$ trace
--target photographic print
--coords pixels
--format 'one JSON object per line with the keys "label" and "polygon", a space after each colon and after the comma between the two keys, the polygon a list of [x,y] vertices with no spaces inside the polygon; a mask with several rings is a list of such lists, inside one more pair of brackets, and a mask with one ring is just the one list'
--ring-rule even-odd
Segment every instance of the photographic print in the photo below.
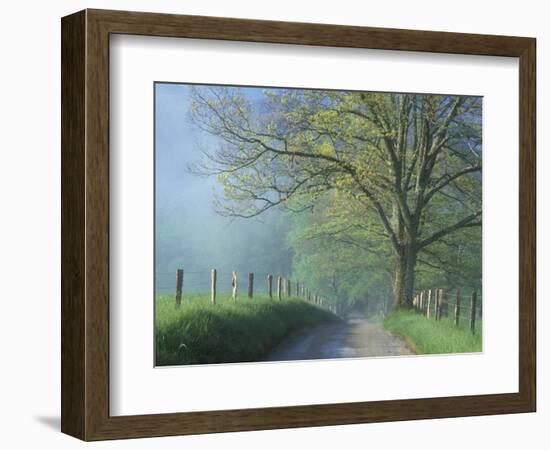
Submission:
{"label": "photographic print", "polygon": [[61,431],[88,441],[534,412],[536,403],[536,38],[490,35],[89,9],[63,17],[61,23],[61,252]]}
{"label": "photographic print", "polygon": [[469,353],[482,352],[482,98],[478,96],[269,87],[231,86],[157,82],[155,88],[155,366],[160,366]]}

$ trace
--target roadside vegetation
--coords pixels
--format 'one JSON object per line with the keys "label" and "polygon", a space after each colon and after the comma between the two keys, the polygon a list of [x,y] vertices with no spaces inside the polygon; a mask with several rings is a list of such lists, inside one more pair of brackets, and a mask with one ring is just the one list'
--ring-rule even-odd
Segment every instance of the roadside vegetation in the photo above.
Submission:
{"label": "roadside vegetation", "polygon": [[284,299],[283,301],[271,300],[267,296],[255,295],[253,299],[239,298],[236,303],[231,300],[230,295],[219,295],[217,305],[212,305],[209,294],[192,294],[186,295],[180,307],[176,307],[174,296],[158,296],[155,305],[155,323],[156,365],[174,365],[242,362],[258,361],[287,335],[295,330],[323,323],[339,321],[339,317],[328,311],[297,298]]}
{"label": "roadside vegetation", "polygon": [[402,311],[391,312],[384,320],[384,327],[393,334],[406,340],[411,347],[419,354],[432,354],[478,352],[482,352],[482,322],[476,323],[476,333],[472,335],[468,321],[464,320],[456,327],[451,319],[443,318],[438,321],[425,317],[412,311]]}

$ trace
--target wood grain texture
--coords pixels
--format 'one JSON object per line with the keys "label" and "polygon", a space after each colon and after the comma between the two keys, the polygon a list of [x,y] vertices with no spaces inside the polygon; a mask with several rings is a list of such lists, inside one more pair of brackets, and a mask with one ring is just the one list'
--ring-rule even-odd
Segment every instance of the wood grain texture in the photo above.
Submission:
{"label": "wood grain texture", "polygon": [[519,376],[520,392],[530,404],[533,412],[536,408],[536,42],[533,38],[526,47],[520,58],[520,94],[519,117],[520,126],[519,135],[519,158],[520,162],[519,173],[520,184],[519,189],[519,304],[519,364],[520,372]]}
{"label": "wood grain texture", "polygon": [[61,215],[62,245],[61,260],[62,276],[61,280],[62,296],[61,311],[62,315],[61,342],[62,363],[61,372],[62,394],[62,405],[61,428],[63,432],[82,437],[85,430],[84,418],[85,404],[85,362],[83,357],[85,348],[85,316],[84,312],[85,252],[84,238],[85,232],[85,175],[84,171],[85,143],[85,12],[80,12],[63,19],[61,56],[62,60],[62,106],[61,110],[62,118],[61,140],[62,146],[61,173],[61,190],[62,194]]}
{"label": "wood grain texture", "polygon": [[101,21],[112,33],[225,40],[341,47],[467,54],[475,55],[510,56],[520,57],[530,38],[517,37],[427,31],[319,24],[237,19],[199,16],[187,16],[167,14],[97,10],[88,10],[88,17]]}
{"label": "wood grain texture", "polygon": [[[62,431],[85,440],[110,439],[358,423],[535,411],[535,370],[536,348],[535,335],[535,264],[535,39],[528,38],[263,21],[114,11],[87,10],[62,18]],[[109,55],[109,37],[111,33],[343,47],[520,57],[520,203],[519,207],[520,223],[520,315],[519,393],[420,399],[202,412],[113,417],[109,416]]]}

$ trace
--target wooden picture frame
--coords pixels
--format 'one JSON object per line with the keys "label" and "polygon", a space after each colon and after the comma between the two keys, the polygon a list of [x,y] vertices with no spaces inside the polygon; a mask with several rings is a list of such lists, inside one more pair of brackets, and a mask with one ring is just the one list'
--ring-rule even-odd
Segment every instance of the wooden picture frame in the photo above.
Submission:
{"label": "wooden picture frame", "polygon": [[[536,286],[536,214],[535,109],[536,41],[532,38],[281,22],[99,10],[87,10],[62,18],[62,365],[62,432],[86,440],[114,439],[298,427],[495,414],[535,411],[536,399]],[[513,57],[519,58],[519,112],[520,136],[519,239],[520,249],[519,268],[519,391],[514,393],[264,408],[129,416],[109,416],[109,35],[118,33],[139,35],[375,49]]]}

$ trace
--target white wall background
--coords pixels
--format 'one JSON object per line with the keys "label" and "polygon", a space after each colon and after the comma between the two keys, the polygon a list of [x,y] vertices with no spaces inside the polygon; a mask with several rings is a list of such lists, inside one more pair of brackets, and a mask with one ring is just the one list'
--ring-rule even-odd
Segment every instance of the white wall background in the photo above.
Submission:
{"label": "white wall background", "polygon": [[275,2],[206,0],[173,1],[84,0],[37,2],[21,0],[4,4],[0,18],[2,66],[0,72],[0,272],[0,336],[2,363],[0,374],[0,442],[4,448],[25,448],[35,446],[60,449],[78,448],[86,445],[59,432],[60,376],[60,17],[86,7],[134,10],[357,25],[532,36],[538,37],[538,164],[539,228],[538,345],[538,413],[530,414],[256,432],[201,436],[148,439],[92,444],[97,448],[176,448],[273,449],[302,447],[319,449],[341,447],[348,449],[370,446],[447,449],[482,448],[547,448],[550,438],[545,427],[550,419],[550,391],[547,385],[550,357],[549,346],[550,334],[543,326],[550,325],[545,298],[550,295],[550,281],[543,276],[549,270],[550,242],[546,230],[550,229],[550,214],[542,207],[550,201],[550,175],[544,181],[543,174],[550,174],[550,156],[542,150],[550,145],[550,133],[545,125],[550,119],[550,89],[544,80],[550,77],[550,31],[545,3],[536,0],[485,2],[469,0],[444,4],[436,0],[357,2],[352,0],[326,1],[279,0]]}

